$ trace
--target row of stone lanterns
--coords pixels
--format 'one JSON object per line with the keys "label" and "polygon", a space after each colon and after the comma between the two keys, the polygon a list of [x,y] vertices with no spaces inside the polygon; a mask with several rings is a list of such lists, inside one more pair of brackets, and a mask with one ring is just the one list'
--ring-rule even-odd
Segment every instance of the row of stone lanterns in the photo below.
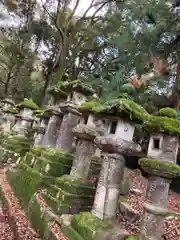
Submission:
{"label": "row of stone lanterns", "polygon": [[[55,103],[54,107],[48,110],[50,116],[48,124],[45,120],[45,115],[41,115],[39,129],[35,139],[35,145],[63,148],[68,151],[72,151],[74,134],[77,140],[75,155],[70,174],[71,177],[81,179],[84,183],[87,179],[92,156],[102,151],[103,158],[100,176],[96,191],[92,213],[96,215],[98,219],[108,219],[115,217],[118,203],[122,178],[126,160],[125,157],[129,155],[134,155],[141,152],[141,146],[133,142],[134,129],[134,125],[131,120],[132,114],[126,104],[129,100],[119,99],[119,105],[115,107],[109,112],[109,108],[97,110],[100,104],[95,100],[93,104],[98,106],[88,108],[93,102],[86,102],[85,93],[78,82],[73,85],[71,84],[70,89],[73,93],[63,94],[63,98]],[[134,104],[134,111],[137,110],[137,115],[134,120],[139,120],[146,125],[152,127],[156,132],[151,135],[146,159],[140,159],[139,163],[142,169],[149,174],[148,186],[144,208],[144,212],[141,224],[140,240],[159,240],[163,232],[163,224],[168,201],[168,194],[170,182],[172,178],[180,175],[180,167],[176,165],[179,142],[177,135],[180,133],[180,124],[177,120],[166,117],[156,117],[156,119],[149,115],[145,119],[143,110]],[[25,109],[21,113],[21,128],[25,125],[20,133],[24,135],[24,129],[31,127],[29,119],[32,119],[33,110],[27,111],[27,105],[23,104]],[[68,84],[61,88],[67,92]],[[128,116],[129,120],[125,120]]]}

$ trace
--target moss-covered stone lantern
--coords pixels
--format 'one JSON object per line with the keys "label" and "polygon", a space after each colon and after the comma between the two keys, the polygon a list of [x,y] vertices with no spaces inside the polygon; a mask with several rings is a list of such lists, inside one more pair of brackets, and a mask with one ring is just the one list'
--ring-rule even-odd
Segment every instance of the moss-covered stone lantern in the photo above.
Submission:
{"label": "moss-covered stone lantern", "polygon": [[74,136],[72,132],[72,129],[78,124],[81,114],[77,109],[77,106],[85,102],[88,96],[92,96],[94,92],[92,88],[78,80],[73,81],[69,82],[64,82],[60,85],[60,89],[63,91],[68,93],[68,98],[66,103],[64,104],[60,104],[60,108],[63,113],[64,114],[59,133],[56,145],[56,147],[64,149],[71,152],[72,150],[72,146],[74,138]]}
{"label": "moss-covered stone lantern", "polygon": [[149,131],[152,132],[150,137],[147,155],[147,158],[143,158],[139,160],[139,164],[142,169],[149,174],[148,185],[146,195],[146,201],[144,205],[144,212],[141,225],[139,240],[158,240],[162,238],[164,221],[166,215],[168,202],[168,195],[170,184],[172,179],[180,175],[180,167],[176,163],[177,156],[179,144],[179,140],[178,136],[180,132],[180,121],[176,120],[176,111],[173,109],[167,108],[159,110],[160,116],[150,116],[149,121],[145,124]]}
{"label": "moss-covered stone lantern", "polygon": [[34,111],[40,108],[31,100],[29,100],[25,98],[24,101],[19,104],[18,107],[20,110],[20,114],[15,117],[17,117],[17,121],[14,127],[13,126],[13,131],[21,135],[25,135],[25,134],[29,128],[30,129],[34,120],[33,115]]}
{"label": "moss-covered stone lantern", "polygon": [[34,146],[42,146],[42,144],[43,140],[47,125],[48,125],[49,116],[48,112],[44,111],[46,110],[41,110],[41,112],[37,113],[36,116],[37,117],[39,118],[39,125],[35,127],[36,135],[34,137]]}
{"label": "moss-covered stone lantern", "polygon": [[63,116],[63,114],[60,109],[55,106],[51,106],[53,107],[48,107],[45,111],[45,113],[49,115],[49,119],[43,139],[41,146],[46,147],[55,148],[59,130],[60,128]]}
{"label": "moss-covered stone lantern", "polygon": [[98,186],[96,192],[92,213],[101,219],[111,218],[116,216],[117,206],[119,198],[120,188],[124,170],[125,164],[125,156],[130,155],[141,152],[141,147],[137,144],[132,141],[134,133],[134,121],[143,121],[138,113],[142,107],[128,100],[119,98],[121,99],[117,99],[113,102],[106,103],[100,107],[101,106],[95,108],[101,112],[107,111],[114,116],[111,121],[107,135],[95,138],[95,142],[102,151],[104,156]]}

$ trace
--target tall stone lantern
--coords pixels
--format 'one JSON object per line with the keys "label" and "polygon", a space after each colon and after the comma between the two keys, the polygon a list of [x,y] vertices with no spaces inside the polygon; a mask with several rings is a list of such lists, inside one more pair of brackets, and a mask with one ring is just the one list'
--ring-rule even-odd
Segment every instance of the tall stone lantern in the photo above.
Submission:
{"label": "tall stone lantern", "polygon": [[51,98],[50,105],[47,107],[46,112],[48,112],[49,116],[49,120],[45,133],[42,143],[42,146],[47,147],[55,148],[56,147],[56,143],[60,127],[62,122],[63,116],[63,114],[59,107],[60,105],[61,104],[67,101],[68,95],[68,94],[57,87],[53,87],[49,89],[48,92],[51,96]]}
{"label": "tall stone lantern", "polygon": [[180,122],[172,117],[176,117],[176,111],[169,108],[165,108],[160,110],[160,116],[151,116],[146,123],[151,132],[152,132],[150,137],[147,155],[147,158],[143,158],[139,160],[139,164],[142,169],[149,175],[148,181],[148,185],[146,195],[146,200],[144,206],[144,212],[141,224],[139,240],[157,240],[161,239],[164,231],[163,229],[164,221],[166,215],[168,203],[168,195],[170,184],[172,179],[180,176],[180,167],[176,163],[177,156],[179,145]]}
{"label": "tall stone lantern", "polygon": [[101,112],[110,110],[108,112],[112,115],[111,122],[109,127],[108,134],[104,136],[96,137],[95,142],[100,149],[101,149],[104,156],[98,184],[95,197],[92,213],[96,215],[99,219],[108,219],[112,218],[116,216],[117,207],[120,193],[121,182],[123,177],[124,169],[126,161],[125,158],[126,156],[135,154],[141,152],[141,146],[133,142],[134,131],[136,122],[142,121],[140,114],[141,107],[130,100],[122,99],[121,98],[116,100],[116,102],[111,105],[111,102],[103,107],[102,108]]}
{"label": "tall stone lantern", "polygon": [[63,104],[63,103],[59,105],[61,110],[63,113],[63,118],[60,129],[56,144],[56,148],[61,148],[70,152],[72,151],[72,147],[74,139],[74,135],[72,131],[72,130],[78,123],[80,119],[81,113],[77,110],[77,106],[78,106],[86,101],[87,97],[92,96],[94,92],[94,90],[89,86],[85,84],[78,80],[76,80],[67,82],[63,82],[60,86],[61,91],[68,93],[67,102]]}

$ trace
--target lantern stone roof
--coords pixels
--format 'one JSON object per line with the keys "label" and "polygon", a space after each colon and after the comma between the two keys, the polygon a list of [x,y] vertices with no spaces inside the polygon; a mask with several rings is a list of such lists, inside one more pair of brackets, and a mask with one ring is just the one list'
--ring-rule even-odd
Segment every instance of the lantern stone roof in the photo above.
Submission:
{"label": "lantern stone roof", "polygon": [[59,93],[62,97],[62,95],[66,95],[70,92],[74,91],[78,92],[83,93],[88,96],[90,96],[94,94],[94,92],[93,88],[89,85],[85,83],[84,83],[80,80],[75,80],[71,81],[69,80],[67,81],[61,82],[56,86],[53,87],[48,90],[49,93],[53,95],[58,95]]}
{"label": "lantern stone roof", "polygon": [[156,116],[151,114],[147,112],[145,108],[131,100],[123,98],[117,98],[103,103],[102,100],[91,100],[86,102],[81,105],[80,104],[79,110],[93,112],[98,113],[102,113],[119,117],[123,118],[136,123],[140,123],[147,131],[151,132],[155,131],[160,132],[164,132],[170,134],[180,134],[180,122],[179,120],[174,118],[175,114],[174,109],[172,109],[171,113],[171,117],[166,115],[170,115],[167,108],[162,110],[160,110],[161,116]]}
{"label": "lantern stone roof", "polygon": [[35,104],[37,103],[33,102],[30,98],[30,100],[26,98],[25,97],[24,101],[19,104],[18,105],[17,107],[21,109],[24,108],[28,108],[34,110],[36,110],[40,108]]}
{"label": "lantern stone roof", "polygon": [[2,102],[3,103],[8,103],[12,105],[15,105],[15,103],[12,99],[6,98],[7,99],[3,99]]}

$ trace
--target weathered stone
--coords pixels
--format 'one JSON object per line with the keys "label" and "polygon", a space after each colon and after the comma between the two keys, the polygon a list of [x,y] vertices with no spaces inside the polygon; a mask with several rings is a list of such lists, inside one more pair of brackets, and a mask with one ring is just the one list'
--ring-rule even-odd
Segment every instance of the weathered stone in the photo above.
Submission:
{"label": "weathered stone", "polygon": [[[80,113],[77,111],[72,113],[72,111],[70,111],[70,107],[65,111],[64,114],[60,129],[56,144],[56,145],[57,148],[61,148],[70,152],[71,152],[72,148],[72,144],[74,139],[74,135],[72,131],[73,128],[78,124]],[[74,111],[74,108],[71,108],[71,110],[73,109]]]}
{"label": "weathered stone", "polygon": [[50,117],[49,121],[48,126],[47,126],[45,134],[42,142],[42,146],[49,147],[55,147],[56,145],[56,141],[58,136],[58,132],[62,121],[62,115],[60,115],[60,113],[55,112],[51,113],[54,114]]}
{"label": "weathered stone", "polygon": [[92,213],[94,213],[97,217],[101,219],[114,217],[116,215],[116,211],[118,203],[120,190],[121,182],[123,175],[125,160],[123,156],[118,154],[106,154],[103,161],[99,180],[96,192]]}
{"label": "weathered stone", "polygon": [[79,124],[81,125],[78,125],[72,130],[75,136],[80,139],[95,141],[93,140],[101,134],[103,133],[99,131],[98,133],[98,129],[94,128],[91,127],[84,124]]}
{"label": "weathered stone", "polygon": [[113,152],[126,155],[129,155],[140,152],[141,150],[141,146],[133,142],[122,139],[119,137],[111,135],[106,135],[108,136],[103,136],[97,137],[95,138],[95,142],[100,149],[104,152],[109,152],[109,153]]}
{"label": "weathered stone", "polygon": [[134,209],[127,203],[123,202],[119,202],[119,208],[120,212],[123,216],[124,217],[130,222],[135,222],[139,220],[140,219],[140,215],[139,212]]}

